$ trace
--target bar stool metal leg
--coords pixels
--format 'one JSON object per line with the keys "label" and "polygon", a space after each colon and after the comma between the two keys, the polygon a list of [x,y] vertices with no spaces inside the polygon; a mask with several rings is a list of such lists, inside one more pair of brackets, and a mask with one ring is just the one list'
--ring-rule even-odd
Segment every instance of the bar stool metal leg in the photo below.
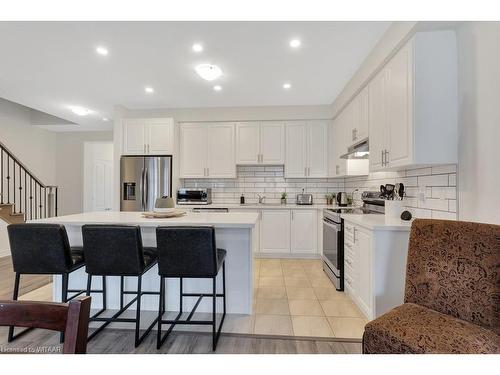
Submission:
{"label": "bar stool metal leg", "polygon": [[162,321],[165,310],[165,306],[164,285],[164,277],[160,277],[160,288],[159,301],[159,305],[158,312],[159,310],[158,319],[157,340],[157,349],[160,349],[161,345],[161,335]]}
{"label": "bar stool metal leg", "polygon": [[[65,273],[61,275],[62,277],[62,287],[61,300],[64,304],[65,303],[68,301],[68,291],[69,275],[66,273]],[[61,333],[60,336],[60,343],[63,343],[64,341],[64,333]]]}
{"label": "bar stool metal leg", "polygon": [[216,297],[217,299],[216,293],[216,277],[217,276],[213,277],[213,303],[212,324],[212,343],[213,351],[215,351],[217,343],[216,328]]}
{"label": "bar stool metal leg", "polygon": [[135,347],[137,347],[140,343],[139,339],[140,319],[141,304],[142,288],[142,277],[140,276],[138,277],[137,292],[137,301],[136,310],[136,314],[135,341]]}
{"label": "bar stool metal leg", "polygon": [[[13,300],[17,300],[18,298],[19,287],[20,281],[20,274],[18,273],[16,273],[15,278],[13,294]],[[14,327],[12,326],[9,327],[8,338],[8,342],[10,342],[15,338],[14,335]],[[15,336],[19,336],[19,334]]]}

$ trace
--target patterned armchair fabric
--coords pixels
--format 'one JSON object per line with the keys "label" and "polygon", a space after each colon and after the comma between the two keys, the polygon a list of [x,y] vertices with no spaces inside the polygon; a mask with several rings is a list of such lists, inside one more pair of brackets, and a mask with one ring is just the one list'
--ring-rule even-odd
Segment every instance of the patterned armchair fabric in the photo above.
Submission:
{"label": "patterned armchair fabric", "polygon": [[368,353],[500,353],[500,226],[467,222],[417,219],[413,222],[409,244],[404,305],[398,307],[367,324],[363,338],[363,352]]}

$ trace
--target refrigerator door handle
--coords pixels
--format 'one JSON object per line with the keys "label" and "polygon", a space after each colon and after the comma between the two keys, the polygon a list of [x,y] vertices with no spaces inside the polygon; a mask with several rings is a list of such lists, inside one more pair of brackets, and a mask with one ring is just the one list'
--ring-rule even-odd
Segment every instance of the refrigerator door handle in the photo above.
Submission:
{"label": "refrigerator door handle", "polygon": [[149,190],[148,192],[149,186],[149,172],[147,167],[145,170],[145,177],[144,181],[145,189],[144,187],[145,193],[145,208],[149,206],[148,204],[149,202]]}
{"label": "refrigerator door handle", "polygon": [[141,207],[143,211],[145,208],[145,178],[144,180],[145,174],[145,169],[143,169],[141,173]]}

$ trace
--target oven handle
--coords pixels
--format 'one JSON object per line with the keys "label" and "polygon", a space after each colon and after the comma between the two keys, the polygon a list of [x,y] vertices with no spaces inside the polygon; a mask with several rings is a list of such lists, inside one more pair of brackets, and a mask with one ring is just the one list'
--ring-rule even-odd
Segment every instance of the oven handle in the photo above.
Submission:
{"label": "oven handle", "polygon": [[332,228],[340,232],[341,228],[341,224],[334,223],[323,219],[323,224]]}

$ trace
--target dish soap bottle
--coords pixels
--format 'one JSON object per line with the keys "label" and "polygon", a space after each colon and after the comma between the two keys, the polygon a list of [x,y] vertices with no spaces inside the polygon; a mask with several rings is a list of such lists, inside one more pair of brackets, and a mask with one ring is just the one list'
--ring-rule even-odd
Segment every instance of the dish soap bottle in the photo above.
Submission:
{"label": "dish soap bottle", "polygon": [[241,205],[245,204],[245,198],[243,194],[242,194],[240,198],[240,203]]}

